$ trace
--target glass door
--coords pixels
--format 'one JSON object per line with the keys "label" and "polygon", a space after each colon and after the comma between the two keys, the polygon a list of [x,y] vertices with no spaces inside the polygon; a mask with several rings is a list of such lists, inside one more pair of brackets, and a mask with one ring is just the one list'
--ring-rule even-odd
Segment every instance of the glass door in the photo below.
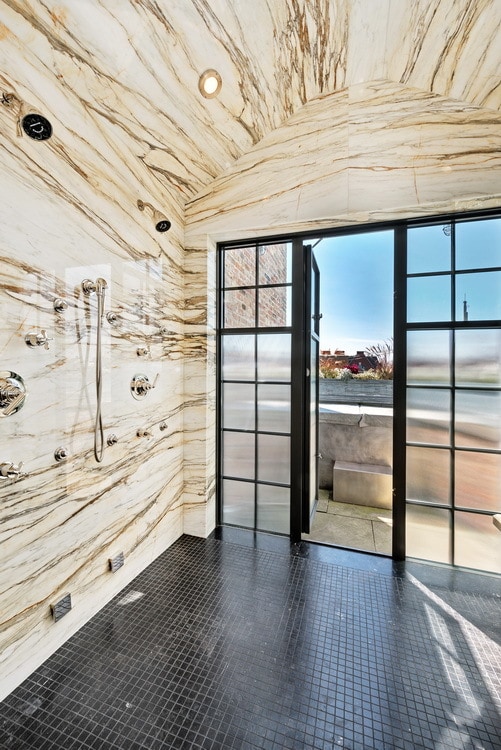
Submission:
{"label": "glass door", "polygon": [[501,547],[498,530],[493,523],[493,516],[501,509],[501,219],[462,220],[411,227],[407,231],[406,441],[406,551],[409,556],[501,573]]}

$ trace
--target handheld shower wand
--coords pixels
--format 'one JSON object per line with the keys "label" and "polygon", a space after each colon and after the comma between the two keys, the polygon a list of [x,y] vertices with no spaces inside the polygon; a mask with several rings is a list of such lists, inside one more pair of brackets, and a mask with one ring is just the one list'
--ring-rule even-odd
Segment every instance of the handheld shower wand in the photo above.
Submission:
{"label": "handheld shower wand", "polygon": [[97,462],[102,462],[104,454],[104,432],[103,428],[101,407],[102,399],[102,345],[101,341],[102,325],[102,320],[104,312],[105,291],[107,287],[106,279],[98,278],[95,283],[89,280],[85,280],[82,284],[82,288],[85,294],[89,295],[95,292],[97,299],[97,323],[96,346],[96,367],[95,371],[96,387],[96,414],[94,430],[94,454]]}

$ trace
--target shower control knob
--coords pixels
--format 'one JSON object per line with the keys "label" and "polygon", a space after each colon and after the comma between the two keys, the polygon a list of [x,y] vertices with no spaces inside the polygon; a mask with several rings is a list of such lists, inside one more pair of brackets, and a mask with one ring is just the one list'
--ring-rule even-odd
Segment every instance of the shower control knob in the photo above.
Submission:
{"label": "shower control knob", "polygon": [[68,456],[69,455],[67,450],[63,447],[59,447],[54,453],[54,457],[57,462],[61,462],[65,460]]}
{"label": "shower control knob", "polygon": [[0,465],[0,479],[10,479],[16,481],[21,478],[28,475],[22,471],[23,463],[22,461],[17,465],[11,462],[2,462]]}
{"label": "shower control knob", "polygon": [[55,298],[53,302],[53,307],[55,311],[56,312],[61,313],[65,311],[68,307],[68,303],[64,300],[61,298]]}
{"label": "shower control knob", "polygon": [[130,389],[132,394],[135,399],[139,400],[145,397],[151,389],[155,388],[159,375],[157,374],[153,382],[150,381],[147,375],[141,374],[136,374],[133,378],[130,384]]}
{"label": "shower control knob", "polygon": [[110,434],[107,439],[107,445],[110,447],[114,445],[118,442],[118,437],[115,435],[117,434]]}
{"label": "shower control knob", "polygon": [[152,436],[152,432],[146,428],[139,428],[136,433],[138,437],[150,437]]}
{"label": "shower control knob", "polygon": [[145,357],[149,355],[150,351],[149,348],[145,347],[138,347],[136,351],[138,357]]}
{"label": "shower control knob", "polygon": [[31,348],[42,346],[48,350],[49,348],[49,343],[52,339],[47,336],[46,330],[42,329],[40,333],[32,332],[26,334],[25,339],[26,344]]}
{"label": "shower control knob", "polygon": [[159,424],[159,428],[162,432],[166,430],[168,426],[166,422],[164,421],[163,421]]}

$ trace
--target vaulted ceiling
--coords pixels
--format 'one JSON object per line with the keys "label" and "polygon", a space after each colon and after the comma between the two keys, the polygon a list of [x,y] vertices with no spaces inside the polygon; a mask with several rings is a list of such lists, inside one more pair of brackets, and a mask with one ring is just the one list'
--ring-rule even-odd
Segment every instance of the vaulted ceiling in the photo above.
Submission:
{"label": "vaulted ceiling", "polygon": [[[57,115],[59,103],[65,98],[65,126],[76,130],[79,117],[86,119],[117,146],[132,152],[182,205],[307,102],[323,94],[366,81],[385,80],[459,100],[470,106],[498,110],[501,102],[500,67],[501,1],[495,0],[61,0],[0,0],[0,84],[13,87],[21,97]],[[217,98],[204,99],[198,91],[198,78],[206,68],[215,68],[223,78],[222,90]]]}

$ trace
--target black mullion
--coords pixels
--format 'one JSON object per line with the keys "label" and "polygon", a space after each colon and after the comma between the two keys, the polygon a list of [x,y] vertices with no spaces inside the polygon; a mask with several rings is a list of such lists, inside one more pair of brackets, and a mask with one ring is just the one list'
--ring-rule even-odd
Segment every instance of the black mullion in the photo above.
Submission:
{"label": "black mullion", "polygon": [[392,556],[394,560],[400,561],[405,559],[406,551],[406,444],[407,364],[407,229],[403,224],[394,228],[394,369],[393,392],[393,448],[392,463],[393,467],[392,540]]}
{"label": "black mullion", "polygon": [[456,350],[456,324],[457,320],[456,309],[456,227],[454,219],[451,223],[451,270],[452,274],[451,285],[451,320],[450,343],[450,360],[451,368],[450,377],[451,387],[450,442],[451,446],[450,469],[450,561],[453,566],[455,563],[455,475],[455,453],[456,443],[455,424],[456,402],[456,377],[455,372]]}
{"label": "black mullion", "polygon": [[257,495],[258,487],[257,483],[258,469],[258,333],[259,311],[259,301],[257,284],[259,269],[258,271],[259,256],[257,242],[255,248],[255,293],[254,346],[254,440],[254,530],[257,529],[258,512],[257,505],[258,499]]}

